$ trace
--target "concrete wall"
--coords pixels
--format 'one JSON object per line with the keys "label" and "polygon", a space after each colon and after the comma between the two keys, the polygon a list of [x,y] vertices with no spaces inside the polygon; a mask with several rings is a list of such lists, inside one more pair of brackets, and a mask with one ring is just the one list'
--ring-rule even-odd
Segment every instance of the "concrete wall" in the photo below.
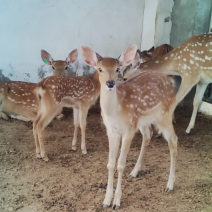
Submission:
{"label": "concrete wall", "polygon": [[165,43],[170,44],[170,36],[172,24],[171,18],[172,10],[174,5],[174,1],[172,0],[159,0],[158,2],[158,6],[156,15],[155,28],[155,35],[154,46],[158,46]]}
{"label": "concrete wall", "polygon": [[172,21],[171,40],[171,44],[175,47],[179,46],[179,45],[192,36],[198,34],[205,33],[209,32],[210,21],[211,17],[212,1],[210,0],[175,0],[172,15]]}
{"label": "concrete wall", "polygon": [[[143,18],[144,0],[106,0],[60,0],[38,0],[34,1],[28,0],[0,0],[0,70],[2,70],[2,74],[12,80],[21,80],[33,82],[38,82],[39,76],[44,77],[51,75],[51,70],[48,65],[44,64],[40,56],[40,50],[45,49],[52,55],[53,59],[58,60],[60,59],[65,60],[70,51],[75,48],[79,48],[80,44],[88,45],[103,56],[107,56],[118,57],[123,50],[134,43],[140,46],[142,29]],[[73,66],[73,71],[77,71],[78,75],[89,72],[89,68],[83,64],[80,53],[79,62]]]}
{"label": "concrete wall", "polygon": [[[181,44],[189,38],[193,36],[193,35],[205,33],[209,32],[211,17],[212,5],[212,1],[210,0],[175,0],[171,20],[172,18],[171,40],[171,45],[175,47],[179,46]],[[184,106],[192,107],[194,95],[195,95],[196,88],[195,86],[185,98],[184,101]],[[181,81],[180,77],[176,77],[176,82],[178,88],[179,86]]]}
{"label": "concrete wall", "polygon": [[171,20],[171,15],[174,2],[173,0],[145,0],[144,17],[142,33],[141,50],[145,50],[149,49],[153,46],[157,47],[158,46],[165,43],[169,44],[170,42],[170,35],[172,23]]}

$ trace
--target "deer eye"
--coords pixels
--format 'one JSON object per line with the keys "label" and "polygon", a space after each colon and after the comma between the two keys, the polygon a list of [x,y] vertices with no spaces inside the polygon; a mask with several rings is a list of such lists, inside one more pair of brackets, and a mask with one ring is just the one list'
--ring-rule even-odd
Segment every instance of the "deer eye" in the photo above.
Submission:
{"label": "deer eye", "polygon": [[99,72],[102,72],[102,70],[103,69],[99,68]]}
{"label": "deer eye", "polygon": [[69,67],[65,67],[65,70],[69,69],[67,68]]}
{"label": "deer eye", "polygon": [[118,73],[120,70],[118,67],[116,71]]}
{"label": "deer eye", "polygon": [[53,66],[52,67],[55,71],[55,67]]}

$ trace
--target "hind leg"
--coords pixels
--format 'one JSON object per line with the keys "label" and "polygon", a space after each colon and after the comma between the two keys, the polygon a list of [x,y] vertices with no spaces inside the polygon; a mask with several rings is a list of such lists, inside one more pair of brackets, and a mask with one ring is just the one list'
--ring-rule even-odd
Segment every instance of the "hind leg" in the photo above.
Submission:
{"label": "hind leg", "polygon": [[40,146],[38,137],[36,129],[35,122],[33,122],[33,132],[36,148],[36,156],[37,158],[41,158],[40,151]]}
{"label": "hind leg", "polygon": [[170,122],[171,123],[167,123],[167,125],[161,129],[161,130],[163,134],[165,139],[167,140],[170,152],[171,161],[170,168],[170,172],[168,181],[166,189],[167,192],[173,190],[175,179],[176,160],[177,154],[177,146],[178,138],[175,133],[172,123]]}
{"label": "hind leg", "polygon": [[49,113],[45,113],[41,114],[40,118],[41,119],[37,120],[36,119],[35,128],[39,142],[40,146],[40,153],[41,157],[44,161],[48,161],[49,160],[47,156],[47,154],[45,150],[43,136],[43,132],[49,123],[50,123],[57,113],[57,108],[50,108],[52,109],[47,112]]}
{"label": "hind leg", "polygon": [[208,84],[197,84],[195,98],[194,96],[193,109],[192,115],[188,128],[187,126],[186,133],[189,134],[191,130],[191,129],[195,128],[194,127],[196,117],[199,106],[202,101],[203,96]]}
{"label": "hind leg", "polygon": [[142,135],[143,135],[143,139],[140,153],[137,161],[135,166],[133,170],[130,174],[131,177],[136,177],[142,166],[145,153],[151,139],[153,133],[152,130],[151,126],[144,126],[139,128]]}

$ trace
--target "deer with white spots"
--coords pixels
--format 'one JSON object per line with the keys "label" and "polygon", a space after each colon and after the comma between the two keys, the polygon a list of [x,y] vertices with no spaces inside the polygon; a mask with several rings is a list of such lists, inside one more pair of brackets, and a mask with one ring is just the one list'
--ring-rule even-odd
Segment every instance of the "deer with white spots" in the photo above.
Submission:
{"label": "deer with white spots", "polygon": [[[194,127],[196,117],[199,106],[202,101],[203,96],[208,84],[212,82],[212,34],[203,34],[201,35],[193,36],[178,47],[162,57],[158,59],[149,62],[145,64],[141,64],[136,71],[130,71],[135,73],[132,76],[146,70],[152,70],[163,73],[167,75],[172,75],[181,76],[182,80],[180,87],[176,95],[176,107],[180,102],[186,95],[190,91],[193,86],[197,85],[196,92],[193,103],[193,111],[191,119],[189,125],[186,130],[186,133],[189,134]],[[124,78],[128,78],[130,76],[124,76]]]}
{"label": "deer with white spots", "polygon": [[169,191],[173,189],[175,178],[175,167],[177,151],[177,138],[172,123],[172,115],[175,103],[175,97],[173,87],[166,75],[155,72],[144,72],[136,76],[125,82],[117,83],[117,80],[120,67],[129,65],[133,61],[137,48],[135,44],[122,53],[118,59],[110,58],[103,58],[88,47],[81,46],[81,49],[84,60],[87,64],[94,67],[99,73],[99,78],[101,86],[100,91],[100,102],[103,120],[106,127],[109,143],[109,155],[107,167],[108,169],[108,181],[105,199],[103,203],[104,207],[110,206],[113,196],[113,185],[116,160],[120,144],[120,139],[122,138],[120,154],[117,165],[118,173],[118,179],[113,202],[113,209],[119,209],[122,194],[121,185],[123,173],[126,163],[126,158],[135,132],[139,129],[143,136],[143,140],[140,154],[136,164],[131,174],[132,177],[136,177],[143,163],[144,154],[152,136],[152,124],[156,126],[160,129],[168,143],[170,150],[171,159],[170,174],[166,190]]}
{"label": "deer with white spots", "polygon": [[[123,72],[123,76],[127,78],[123,78],[124,81],[126,81],[129,76],[134,73],[137,69],[142,63],[146,63],[152,60],[159,58],[174,49],[173,47],[168,44],[164,44],[159,46],[155,48],[154,49],[154,45],[151,49],[142,51],[142,52],[139,50],[138,49],[135,57],[133,63],[126,67],[124,71]],[[170,79],[173,82],[174,79],[171,76]]]}
{"label": "deer with white spots", "polygon": [[[18,81],[11,81],[7,82],[0,82],[0,117],[8,121],[8,114],[12,118],[14,118],[25,121],[34,121],[36,117],[37,113],[38,104],[37,102],[37,98],[34,92],[36,85],[35,83],[31,83]],[[41,56],[44,62],[52,67],[54,76],[62,76],[66,75],[66,71],[69,65],[76,61],[78,55],[77,52],[77,48],[70,53],[65,61],[60,60],[54,61],[49,53],[44,50],[41,50]],[[56,117],[59,119],[63,117],[63,114],[61,114]]]}
{"label": "deer with white spots", "polygon": [[48,161],[47,154],[44,147],[44,141],[42,137],[43,131],[56,115],[60,113],[63,107],[73,107],[74,123],[74,134],[72,142],[72,150],[77,150],[76,146],[78,130],[80,125],[81,131],[81,146],[82,154],[87,154],[87,151],[85,141],[86,119],[89,108],[94,104],[99,96],[100,86],[98,72],[96,71],[92,77],[81,76],[77,77],[66,77],[68,76],[60,77],[54,76],[46,78],[40,82],[35,90],[39,99],[39,103],[38,114],[35,121],[33,125],[33,130],[36,146],[36,154],[37,158],[41,158],[46,161]]}

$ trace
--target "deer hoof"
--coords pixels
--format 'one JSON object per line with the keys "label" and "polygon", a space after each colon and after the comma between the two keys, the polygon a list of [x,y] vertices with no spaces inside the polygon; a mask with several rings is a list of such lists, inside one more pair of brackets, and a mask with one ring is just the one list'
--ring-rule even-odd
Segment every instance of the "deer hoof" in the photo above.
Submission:
{"label": "deer hoof", "polygon": [[77,150],[77,147],[76,146],[72,146],[72,150],[75,151]]}
{"label": "deer hoof", "polygon": [[57,118],[55,119],[60,120],[64,118],[64,114],[61,114],[55,117]]}
{"label": "deer hoof", "polygon": [[112,208],[114,210],[118,210],[120,207],[120,205],[113,205]]}
{"label": "deer hoof", "polygon": [[49,160],[47,156],[46,156],[42,158],[44,161],[48,162]]}
{"label": "deer hoof", "polygon": [[85,149],[86,150],[82,150],[82,154],[85,155],[87,154],[87,150]]}
{"label": "deer hoof", "polygon": [[128,181],[130,181],[130,182],[135,178],[137,177],[134,177],[134,176],[130,174],[128,177]]}
{"label": "deer hoof", "polygon": [[161,139],[162,137],[162,133],[159,133],[155,135],[156,138]]}
{"label": "deer hoof", "polygon": [[40,153],[36,153],[36,158],[41,159],[41,157]]}
{"label": "deer hoof", "polygon": [[185,133],[186,135],[190,135],[192,131],[192,129],[190,130],[186,130]]}
{"label": "deer hoof", "polygon": [[165,193],[166,191],[167,193],[172,191],[174,189],[172,189],[168,187],[165,189]]}
{"label": "deer hoof", "polygon": [[104,204],[103,203],[103,208],[107,208],[111,205]]}

